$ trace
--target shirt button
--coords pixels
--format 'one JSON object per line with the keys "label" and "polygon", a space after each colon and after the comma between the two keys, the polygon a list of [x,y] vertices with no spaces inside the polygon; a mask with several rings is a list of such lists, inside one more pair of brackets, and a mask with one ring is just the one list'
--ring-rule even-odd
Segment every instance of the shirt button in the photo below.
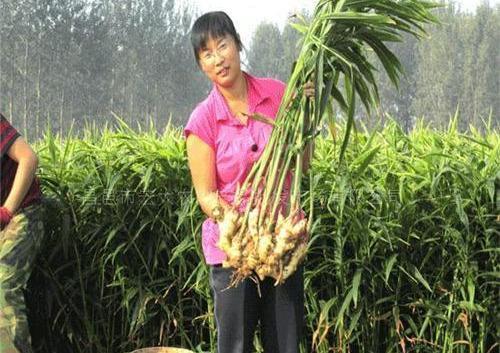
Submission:
{"label": "shirt button", "polygon": [[251,149],[254,153],[255,152],[258,150],[258,145],[257,144],[253,144],[251,147]]}

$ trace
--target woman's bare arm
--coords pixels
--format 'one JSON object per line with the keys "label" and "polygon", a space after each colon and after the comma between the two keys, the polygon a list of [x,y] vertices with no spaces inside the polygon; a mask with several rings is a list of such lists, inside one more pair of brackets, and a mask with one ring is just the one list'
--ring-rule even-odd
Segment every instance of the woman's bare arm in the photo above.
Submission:
{"label": "woman's bare arm", "polygon": [[191,174],[193,185],[195,189],[197,199],[203,212],[210,218],[216,219],[217,215],[213,212],[219,205],[225,209],[231,206],[218,195],[216,181],[215,153],[211,147],[194,134],[190,134],[187,139],[186,143],[187,149],[188,163]]}
{"label": "woman's bare arm", "polygon": [[31,185],[34,179],[38,163],[38,158],[30,146],[26,143],[22,137],[18,137],[10,147],[7,152],[7,155],[12,159],[18,163],[18,166],[11,190],[3,206],[9,210],[12,214],[15,213],[21,204]]}

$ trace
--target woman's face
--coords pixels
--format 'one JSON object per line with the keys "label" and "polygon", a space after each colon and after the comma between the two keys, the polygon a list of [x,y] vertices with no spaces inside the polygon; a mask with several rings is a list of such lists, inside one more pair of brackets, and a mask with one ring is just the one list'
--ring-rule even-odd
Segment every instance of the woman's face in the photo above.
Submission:
{"label": "woman's face", "polygon": [[210,80],[219,86],[226,87],[230,87],[241,74],[239,49],[234,39],[231,35],[226,34],[225,36],[215,39],[210,37],[206,44],[206,47],[200,50],[199,55],[199,62],[201,70],[203,71]]}

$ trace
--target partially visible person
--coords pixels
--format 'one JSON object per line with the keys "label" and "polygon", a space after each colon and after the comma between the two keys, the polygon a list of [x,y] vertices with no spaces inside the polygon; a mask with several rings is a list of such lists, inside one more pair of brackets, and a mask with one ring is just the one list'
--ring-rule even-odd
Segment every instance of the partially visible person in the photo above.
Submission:
{"label": "partially visible person", "polygon": [[32,149],[3,115],[0,112],[0,242],[0,353],[33,353],[27,318],[24,293],[44,231],[42,219],[41,192],[39,182],[35,175],[38,164],[38,158]]}

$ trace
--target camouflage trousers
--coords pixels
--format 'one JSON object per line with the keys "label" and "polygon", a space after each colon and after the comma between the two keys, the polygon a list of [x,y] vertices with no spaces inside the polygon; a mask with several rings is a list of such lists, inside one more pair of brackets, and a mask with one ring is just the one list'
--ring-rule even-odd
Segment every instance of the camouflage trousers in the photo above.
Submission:
{"label": "camouflage trousers", "polygon": [[27,320],[24,293],[31,272],[35,257],[41,244],[44,230],[42,220],[42,205],[32,205],[16,215],[4,229],[0,231],[0,353],[32,353],[31,340]]}

